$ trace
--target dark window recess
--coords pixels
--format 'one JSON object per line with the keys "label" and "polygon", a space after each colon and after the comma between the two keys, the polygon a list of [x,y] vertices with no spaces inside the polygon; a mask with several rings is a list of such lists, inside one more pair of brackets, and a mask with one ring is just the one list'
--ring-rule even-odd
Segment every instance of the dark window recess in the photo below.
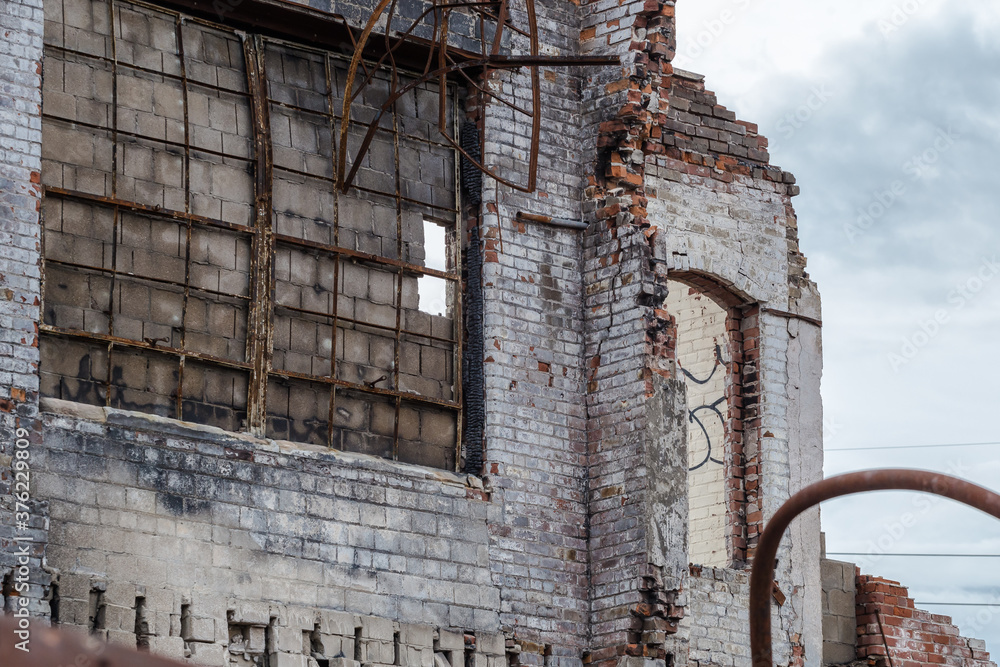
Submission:
{"label": "dark window recess", "polygon": [[[46,3],[43,110],[44,260],[41,390],[48,397],[138,411],[269,437],[365,453],[454,471],[462,427],[462,331],[457,152],[437,133],[437,83],[421,84],[399,99],[385,116],[347,195],[335,188],[337,146],[348,63],[343,55],[252,35],[165,9],[111,0],[56,0]],[[378,74],[353,104],[356,127],[347,142],[359,142],[389,86]]]}

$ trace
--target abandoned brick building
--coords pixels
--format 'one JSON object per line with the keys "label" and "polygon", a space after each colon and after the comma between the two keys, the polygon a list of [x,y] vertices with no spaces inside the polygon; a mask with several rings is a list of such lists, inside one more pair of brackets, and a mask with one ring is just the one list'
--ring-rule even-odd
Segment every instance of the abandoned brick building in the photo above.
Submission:
{"label": "abandoned brick building", "polygon": [[[798,248],[793,177],[768,163],[767,140],[719,104],[699,76],[673,69],[674,2],[519,0],[435,6],[425,2],[234,0],[4,0],[0,14],[0,275],[0,438],[4,601],[63,626],[203,665],[407,665],[424,667],[748,665],[747,571],[762,524],[791,493],[822,475],[820,304]],[[778,558],[775,654],[783,665],[821,665],[824,649],[819,513],[798,520]],[[27,567],[13,554],[29,543]]]}

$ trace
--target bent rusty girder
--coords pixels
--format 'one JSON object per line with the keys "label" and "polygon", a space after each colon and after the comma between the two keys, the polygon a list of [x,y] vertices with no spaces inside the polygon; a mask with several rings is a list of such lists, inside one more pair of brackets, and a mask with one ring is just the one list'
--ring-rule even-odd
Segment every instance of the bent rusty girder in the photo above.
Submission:
{"label": "bent rusty girder", "polygon": [[[421,84],[434,80],[438,81],[439,107],[438,130],[447,143],[478,169],[498,182],[523,192],[533,192],[536,187],[541,116],[540,67],[601,66],[621,64],[618,57],[573,57],[541,56],[535,11],[534,0],[525,0],[526,30],[512,24],[507,0],[463,1],[436,0],[413,21],[409,28],[390,37],[391,28],[397,18],[397,0],[381,0],[355,43],[355,48],[346,79],[338,151],[337,185],[344,193],[349,190],[382,119],[400,97]],[[447,79],[450,74],[458,74],[485,99],[497,102],[530,119],[531,129],[526,184],[520,184],[504,177],[464,150],[447,124]],[[389,95],[368,124],[368,128],[349,169],[347,163],[348,141],[352,104],[380,70],[387,65],[389,76]],[[528,67],[531,87],[531,108],[527,109],[507,100],[470,76],[465,70],[482,71],[486,80],[490,71],[516,69]],[[451,12],[457,9],[468,9],[479,16],[481,51],[480,57],[457,60],[449,50],[449,20]],[[401,87],[395,54],[429,15],[433,17],[430,47],[423,69],[412,81]],[[380,58],[370,67],[362,59],[373,30],[381,23],[384,27],[385,48]],[[519,56],[501,54],[505,28],[528,39],[529,55]],[[495,25],[491,42],[487,50],[487,24]],[[356,87],[359,68],[363,69],[364,75]]]}
{"label": "bent rusty girder", "polygon": [[761,535],[753,565],[750,582],[750,624],[752,661],[753,667],[772,667],[771,596],[778,549],[783,535],[793,519],[808,509],[830,499],[860,493],[885,490],[908,490],[929,493],[948,498],[968,505],[1000,519],[1000,495],[978,485],[947,475],[933,472],[907,469],[883,469],[846,474],[830,478],[809,486],[792,496],[775,514]]}

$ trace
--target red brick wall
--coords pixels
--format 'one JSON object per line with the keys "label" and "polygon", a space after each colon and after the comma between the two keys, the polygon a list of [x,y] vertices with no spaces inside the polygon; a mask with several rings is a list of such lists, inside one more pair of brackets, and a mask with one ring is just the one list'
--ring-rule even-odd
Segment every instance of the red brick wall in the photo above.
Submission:
{"label": "red brick wall", "polygon": [[915,608],[915,603],[908,595],[908,590],[897,582],[859,573],[857,580],[858,657],[877,667],[915,667],[931,664],[971,667],[997,667],[990,660],[983,641],[962,637],[950,617],[935,614]]}

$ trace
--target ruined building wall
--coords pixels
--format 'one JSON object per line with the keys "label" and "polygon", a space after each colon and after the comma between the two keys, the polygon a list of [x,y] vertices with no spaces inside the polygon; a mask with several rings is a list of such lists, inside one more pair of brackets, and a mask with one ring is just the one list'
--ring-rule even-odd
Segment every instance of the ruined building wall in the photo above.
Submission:
{"label": "ruined building wall", "polygon": [[[787,495],[816,477],[821,469],[818,301],[798,253],[790,176],[767,164],[764,139],[717,104],[697,77],[673,71],[673,2],[567,3],[537,2],[540,39],[547,55],[618,55],[621,66],[543,69],[538,191],[527,195],[483,177],[481,205],[464,198],[453,213],[462,253],[482,259],[484,438],[446,455],[461,426],[454,405],[459,391],[455,321],[420,317],[419,274],[458,283],[459,255],[431,272],[424,212],[409,209],[410,201],[459,189],[447,159],[430,149],[414,156],[387,142],[374,149],[360,176],[374,192],[398,160],[407,198],[381,207],[378,197],[329,197],[308,179],[330,174],[323,123],[304,120],[335,88],[307,68],[262,60],[282,104],[269,108],[273,159],[284,175],[268,200],[251,174],[247,106],[209,103],[207,125],[177,136],[215,153],[211,168],[183,184],[170,166],[178,146],[128,161],[134,146],[122,149],[123,187],[136,199],[158,194],[128,213],[155,218],[171,207],[225,224],[196,265],[214,277],[213,299],[229,305],[218,319],[230,333],[184,367],[217,372],[192,402],[163,391],[164,372],[154,361],[176,346],[171,329],[130,332],[132,374],[80,377],[82,356],[53,356],[41,373],[48,389],[37,422],[37,338],[40,258],[36,183],[55,174],[39,170],[40,82],[23,79],[25,108],[4,122],[26,138],[24,158],[7,152],[19,224],[23,255],[4,259],[4,275],[24,275],[23,295],[0,302],[26,393],[9,397],[32,441],[39,541],[58,586],[36,560],[31,603],[61,623],[210,664],[246,664],[270,655],[289,664],[340,657],[378,664],[426,664],[437,653],[452,664],[619,665],[747,664],[746,572],[760,526]],[[691,290],[726,307],[727,354],[724,563],[734,568],[689,568],[689,406],[678,299]],[[778,653],[783,663],[819,664],[818,514],[797,523],[779,561]],[[274,258],[275,367],[283,376],[260,383],[261,369],[239,358],[257,329],[232,314],[269,270],[249,250],[267,236],[232,226],[271,205],[279,243],[310,240],[356,253],[329,266],[289,251]],[[464,108],[486,138],[484,161],[517,183],[524,179],[529,125],[496,103],[484,117],[470,97]],[[352,391],[386,399],[355,421],[314,381],[335,359]],[[101,88],[64,75],[45,81],[53,113],[92,111]],[[132,122],[178,132],[176,111],[123,85]],[[40,6],[20,12],[10,44],[25,45],[27,64],[42,61]],[[356,341],[359,324],[414,330],[425,343],[388,359],[378,333]],[[340,288],[355,310],[342,313],[344,348],[314,319]],[[327,10],[358,26],[371,8],[341,1],[300,15],[321,25]],[[516,70],[488,82],[513,100],[529,100],[528,73]],[[122,402],[86,406],[79,384],[94,380],[118,387]],[[164,263],[143,258],[138,238],[160,239],[151,224],[138,230],[124,274]],[[262,388],[286,413],[255,413],[243,386]],[[101,319],[97,308],[58,311],[73,329]],[[518,211],[587,223],[583,230],[518,219]],[[408,258],[417,266],[384,291],[386,267]],[[427,131],[419,98],[397,121]],[[374,238],[386,210],[399,221],[396,238]],[[148,296],[118,303],[145,311],[167,302]],[[455,26],[458,42],[475,47],[472,21]],[[45,222],[91,220],[87,215],[45,212]],[[483,466],[462,467],[462,457],[481,448]],[[52,141],[52,160],[102,156],[60,152]],[[50,13],[84,0],[45,0]],[[235,3],[210,19],[241,19]],[[241,90],[215,90],[215,99],[245,98]],[[405,402],[436,405],[413,418]],[[51,286],[81,291],[81,284],[55,279]],[[340,236],[319,238],[335,218]],[[395,386],[422,398],[381,393]]]}
{"label": "ruined building wall", "polygon": [[962,636],[950,617],[915,608],[915,604],[907,589],[896,582],[877,577],[858,575],[857,582],[858,657],[878,667],[888,664],[924,664],[932,662],[970,667],[993,667],[996,663],[991,660],[984,641]]}
{"label": "ruined building wall", "polygon": [[[593,96],[599,130],[590,208],[597,220],[587,264],[588,307],[599,323],[587,351],[591,367],[592,539],[594,662],[615,662],[624,642],[635,642],[634,655],[656,656],[666,648],[682,665],[693,650],[708,665],[722,659],[719,647],[699,638],[714,634],[720,607],[693,603],[695,593],[716,587],[715,574],[687,568],[685,536],[659,534],[657,525],[641,521],[644,512],[685,522],[684,468],[648,470],[638,452],[655,451],[661,435],[648,428],[647,415],[659,395],[657,376],[676,377],[677,334],[674,316],[664,305],[672,273],[739,310],[740,398],[727,417],[743,432],[729,451],[729,557],[737,563],[751,557],[761,526],[791,492],[821,476],[819,312],[815,289],[804,274],[790,197],[797,193],[792,178],[767,163],[766,142],[751,124],[741,123],[705,89],[700,77],[673,70],[673,3],[630,4],[613,8],[592,2],[581,37],[587,52],[623,51],[624,75],[616,80],[594,79]],[[782,663],[820,664],[822,639],[819,631],[818,510],[797,523],[779,558],[778,581],[787,602],[777,610],[776,654]],[[666,643],[642,630],[659,619],[680,631]],[[745,573],[734,572],[725,585],[735,601],[747,595]],[[733,645],[746,647],[746,636],[734,631]]]}
{"label": "ruined building wall", "polygon": [[677,338],[676,363],[686,385],[688,417],[688,454],[689,560],[696,565],[726,567],[730,562],[726,533],[728,508],[726,455],[729,406],[726,390],[730,380],[728,367],[731,363],[726,310],[706,295],[675,281],[669,281],[665,310],[675,317]]}

